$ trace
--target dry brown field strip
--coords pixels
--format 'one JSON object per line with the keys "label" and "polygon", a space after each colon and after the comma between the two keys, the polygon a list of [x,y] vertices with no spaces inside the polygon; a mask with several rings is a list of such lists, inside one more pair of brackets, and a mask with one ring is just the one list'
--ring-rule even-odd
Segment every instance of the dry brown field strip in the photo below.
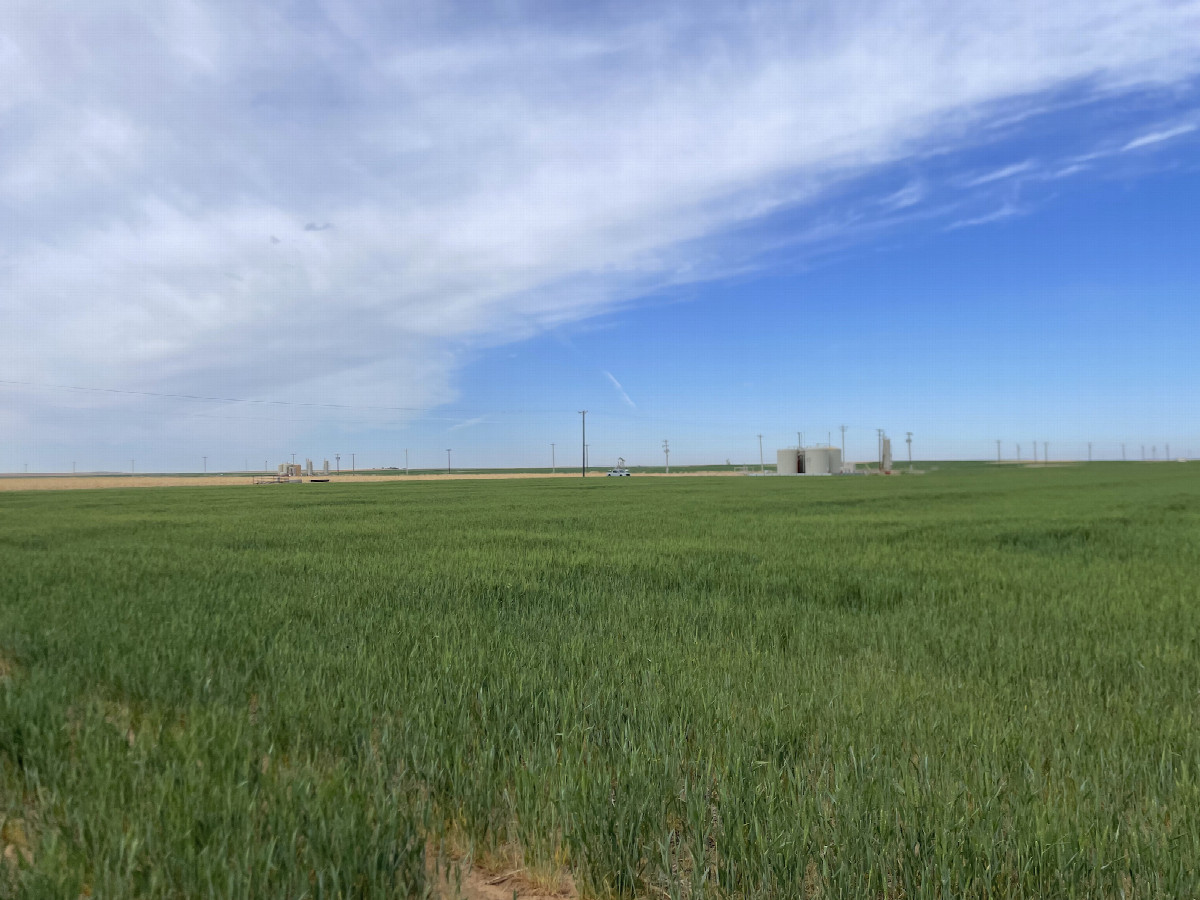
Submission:
{"label": "dry brown field strip", "polygon": [[[90,476],[52,475],[48,476],[0,476],[0,491],[70,490],[163,487],[195,487],[253,485],[255,475],[173,476],[168,475],[124,476]],[[399,481],[527,479],[538,478],[579,478],[578,472],[543,473],[464,473],[448,474],[378,475],[328,475],[336,483],[362,482],[367,483]],[[684,477],[733,475],[738,473],[718,471],[690,471],[665,475],[661,473],[639,473],[637,477]],[[588,477],[605,477],[603,472],[592,472]],[[312,480],[305,476],[305,484]]]}

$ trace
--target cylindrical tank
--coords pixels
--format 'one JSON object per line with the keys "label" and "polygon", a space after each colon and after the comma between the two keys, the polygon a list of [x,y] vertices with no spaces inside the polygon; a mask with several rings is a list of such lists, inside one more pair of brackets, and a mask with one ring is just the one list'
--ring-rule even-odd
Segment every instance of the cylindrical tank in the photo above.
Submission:
{"label": "cylindrical tank", "polygon": [[829,452],[827,448],[815,447],[804,449],[804,468],[805,474],[828,474],[830,470]]}
{"label": "cylindrical tank", "polygon": [[798,473],[798,467],[799,451],[794,448],[777,449],[777,473],[781,475],[786,474],[793,475]]}

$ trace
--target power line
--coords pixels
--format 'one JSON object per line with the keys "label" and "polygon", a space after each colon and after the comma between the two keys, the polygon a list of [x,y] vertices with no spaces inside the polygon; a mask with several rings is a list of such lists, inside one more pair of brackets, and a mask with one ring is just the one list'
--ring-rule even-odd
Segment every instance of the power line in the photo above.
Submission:
{"label": "power line", "polygon": [[587,410],[580,410],[582,434],[581,435],[581,477],[586,477],[587,459],[586,428],[586,420]]}

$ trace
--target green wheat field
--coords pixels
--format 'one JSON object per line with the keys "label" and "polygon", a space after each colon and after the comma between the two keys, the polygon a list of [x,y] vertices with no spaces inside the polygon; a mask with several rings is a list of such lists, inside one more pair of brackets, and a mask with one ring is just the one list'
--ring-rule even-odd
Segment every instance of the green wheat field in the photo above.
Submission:
{"label": "green wheat field", "polygon": [[737,898],[1196,897],[1200,886],[1200,465],[1099,463],[1050,469],[947,464],[921,477],[562,479],[4,493],[0,508],[0,896],[74,898],[290,897],[425,897],[464,860],[522,869],[545,884],[567,873],[582,897]]}

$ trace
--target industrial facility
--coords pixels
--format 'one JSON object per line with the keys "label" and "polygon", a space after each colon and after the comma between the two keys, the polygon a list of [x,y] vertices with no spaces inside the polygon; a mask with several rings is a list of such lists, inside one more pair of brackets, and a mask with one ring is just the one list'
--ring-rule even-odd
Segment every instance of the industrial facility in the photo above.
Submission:
{"label": "industrial facility", "polygon": [[311,481],[322,482],[329,482],[330,466],[329,461],[325,459],[322,469],[315,467],[311,459],[306,459],[304,464],[293,462],[287,462],[279,464],[275,475],[258,476],[254,480],[254,484],[276,484],[287,483],[296,484],[303,483],[303,479],[306,475]]}
{"label": "industrial facility", "polygon": [[818,446],[784,448],[777,450],[777,475],[826,475],[842,473],[842,453],[839,448],[828,445],[816,445]]}

